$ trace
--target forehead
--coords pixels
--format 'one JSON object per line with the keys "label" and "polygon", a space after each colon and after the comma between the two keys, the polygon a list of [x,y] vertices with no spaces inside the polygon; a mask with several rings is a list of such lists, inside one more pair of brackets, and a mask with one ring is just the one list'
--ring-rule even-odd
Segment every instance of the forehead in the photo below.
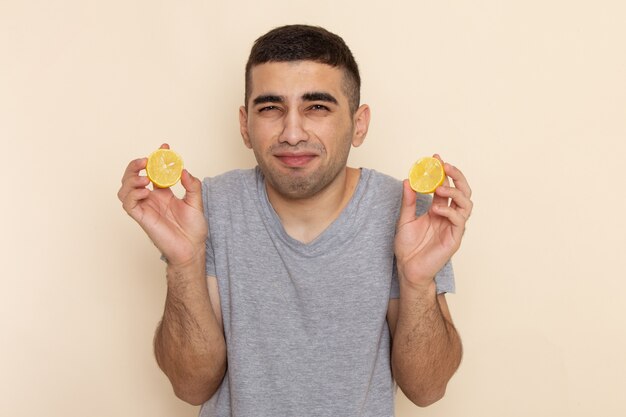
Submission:
{"label": "forehead", "polygon": [[250,98],[263,94],[275,94],[283,96],[300,96],[304,93],[313,92],[327,92],[347,99],[343,91],[344,74],[343,70],[326,64],[309,61],[294,61],[292,62],[272,62],[260,64],[253,67],[250,72]]}

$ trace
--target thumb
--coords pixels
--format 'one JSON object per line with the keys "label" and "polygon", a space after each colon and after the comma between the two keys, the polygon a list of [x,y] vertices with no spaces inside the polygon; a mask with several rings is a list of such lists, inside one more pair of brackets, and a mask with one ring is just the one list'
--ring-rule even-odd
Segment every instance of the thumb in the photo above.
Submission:
{"label": "thumb", "polygon": [[181,177],[181,183],[186,191],[185,195],[183,199],[186,203],[195,208],[202,210],[202,185],[201,181],[197,178],[193,176],[184,168]]}
{"label": "thumb", "polygon": [[411,189],[408,180],[405,179],[403,182],[403,192],[402,199],[398,221],[398,226],[402,225],[411,221],[415,220],[416,216],[416,192]]}

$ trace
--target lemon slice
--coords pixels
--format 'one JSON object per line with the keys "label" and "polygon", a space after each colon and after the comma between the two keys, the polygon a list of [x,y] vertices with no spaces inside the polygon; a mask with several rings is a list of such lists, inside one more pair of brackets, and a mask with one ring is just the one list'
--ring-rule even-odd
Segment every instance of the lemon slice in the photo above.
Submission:
{"label": "lemon slice", "polygon": [[158,149],[149,155],[146,167],[146,172],[148,177],[157,188],[169,188],[178,182],[181,176],[183,165],[182,158],[175,152],[169,149]]}
{"label": "lemon slice", "polygon": [[443,184],[445,177],[444,169],[442,163],[437,159],[433,157],[424,157],[415,162],[410,171],[408,177],[411,188],[416,192],[424,194],[433,193],[437,187]]}

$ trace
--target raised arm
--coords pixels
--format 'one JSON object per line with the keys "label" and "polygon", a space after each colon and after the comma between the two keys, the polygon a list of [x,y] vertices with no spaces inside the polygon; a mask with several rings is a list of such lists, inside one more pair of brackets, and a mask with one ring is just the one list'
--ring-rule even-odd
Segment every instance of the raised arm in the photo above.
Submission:
{"label": "raised arm", "polygon": [[186,191],[182,199],[177,198],[170,189],[149,189],[149,178],[139,174],[146,166],[147,158],[131,161],[124,174],[118,196],[125,210],[143,229],[167,260],[167,293],[163,318],[156,331],[154,345],[157,362],[169,379],[178,397],[192,404],[198,405],[209,399],[218,388],[226,369],[226,350],[215,278],[205,276],[205,242],[208,230],[202,207],[201,182],[186,171],[182,173],[181,182]]}
{"label": "raised arm", "polygon": [[455,182],[452,187],[447,177],[442,186],[437,189],[430,210],[422,216],[415,217],[416,196],[405,180],[402,204],[397,230],[395,245],[400,287],[400,299],[390,301],[387,318],[392,336],[392,367],[395,380],[408,398],[418,406],[428,406],[443,397],[448,382],[460,364],[462,353],[461,341],[452,321],[444,294],[437,295],[434,278],[436,274],[459,248],[467,220],[472,210],[471,191],[463,174],[450,164],[445,164],[446,174]]}

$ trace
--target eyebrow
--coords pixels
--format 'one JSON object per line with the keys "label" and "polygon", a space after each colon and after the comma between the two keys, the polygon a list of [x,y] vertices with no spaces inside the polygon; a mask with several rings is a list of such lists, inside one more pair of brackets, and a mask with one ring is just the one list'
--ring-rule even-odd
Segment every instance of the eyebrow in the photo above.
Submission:
{"label": "eyebrow", "polygon": [[[302,99],[305,101],[319,101],[331,103],[338,104],[338,100],[332,95],[328,93],[324,92],[310,92],[302,95]],[[278,95],[269,94],[265,95],[261,95],[253,99],[253,104],[255,105],[267,103],[281,103],[285,101],[284,97]]]}
{"label": "eyebrow", "polygon": [[253,104],[256,105],[266,103],[280,103],[284,101],[284,98],[280,96],[274,95],[262,95],[255,98],[254,97]]}
{"label": "eyebrow", "polygon": [[335,104],[339,104],[336,98],[330,94],[329,93],[321,92],[312,92],[310,93],[306,93],[302,96],[303,100],[308,101],[318,101],[327,102]]}

